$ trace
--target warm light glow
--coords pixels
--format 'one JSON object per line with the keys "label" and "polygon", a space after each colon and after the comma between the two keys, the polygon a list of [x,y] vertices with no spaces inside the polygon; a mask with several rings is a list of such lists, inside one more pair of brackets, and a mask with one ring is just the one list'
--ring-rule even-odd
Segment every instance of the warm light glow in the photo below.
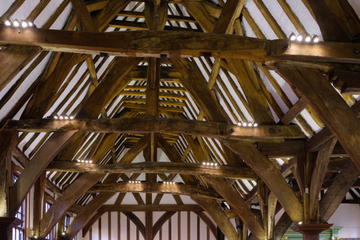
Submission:
{"label": "warm light glow", "polygon": [[320,39],[318,36],[314,36],[312,41],[314,42],[312,43],[319,43]]}
{"label": "warm light glow", "polygon": [[134,184],[140,184],[142,182],[140,181],[129,181],[129,183]]}
{"label": "warm light glow", "polygon": [[21,24],[22,29],[23,28],[27,28],[28,27],[28,23],[26,21],[22,21]]}
{"label": "warm light glow", "polygon": [[29,20],[28,25],[29,27],[33,27],[33,23],[30,21]]}
{"label": "warm light glow", "polygon": [[73,116],[68,117],[72,120],[76,117]]}
{"label": "warm light glow", "polygon": [[306,43],[310,43],[311,41],[311,37],[310,36],[306,36],[305,41]]}
{"label": "warm light glow", "polygon": [[299,224],[297,225],[302,225],[304,223],[301,221],[297,223]]}
{"label": "warm light glow", "polygon": [[62,120],[65,118],[63,116],[59,116],[59,119]]}
{"label": "warm light glow", "polygon": [[56,116],[55,114],[54,119],[56,119],[57,121],[58,117],[57,114]]}
{"label": "warm light glow", "polygon": [[253,125],[254,127],[258,127],[258,123],[254,123]]}
{"label": "warm light glow", "polygon": [[11,26],[11,21],[7,20],[3,23],[7,26]]}
{"label": "warm light glow", "polygon": [[302,35],[298,35],[296,38],[296,39],[298,42],[302,42],[303,40],[303,36]]}
{"label": "warm light glow", "polygon": [[19,27],[20,25],[19,21],[18,20],[14,20],[13,23],[14,28],[15,27]]}
{"label": "warm light glow", "polygon": [[296,39],[296,37],[294,33],[292,33],[289,38],[291,42],[292,41],[295,41]]}

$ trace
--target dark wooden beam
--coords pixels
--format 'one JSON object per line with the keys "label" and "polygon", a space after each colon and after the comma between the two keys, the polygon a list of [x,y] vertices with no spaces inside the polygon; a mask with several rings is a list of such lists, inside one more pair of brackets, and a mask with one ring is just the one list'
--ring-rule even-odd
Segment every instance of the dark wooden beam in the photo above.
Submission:
{"label": "dark wooden beam", "polygon": [[169,173],[189,175],[193,175],[217,177],[235,179],[252,179],[256,178],[251,169],[231,166],[206,166],[199,164],[188,163],[158,162],[148,162],[127,164],[125,163],[121,163],[109,165],[103,165],[83,163],[64,161],[52,161],[47,169],[48,171],[65,172],[92,172],[101,174],[112,173],[152,173],[156,174],[163,173]]}
{"label": "dark wooden beam", "polygon": [[197,197],[207,198],[214,199],[222,199],[220,196],[208,189],[202,188],[198,186],[193,185],[179,184],[151,183],[141,182],[143,183],[128,183],[106,184],[98,184],[89,189],[89,192],[118,192],[122,193],[131,192],[136,192],[141,193],[139,192],[152,193],[165,193],[177,195],[187,195]]}
{"label": "dark wooden beam", "polygon": [[329,187],[324,197],[321,199],[319,211],[320,211],[320,216],[322,220],[327,221],[334,213],[341,203],[344,197],[348,191],[353,185],[356,181],[358,179],[359,173],[358,169],[350,162],[349,162],[343,166],[341,173],[336,176],[332,183]]}
{"label": "dark wooden beam", "polygon": [[263,139],[271,140],[294,139],[300,139],[305,137],[299,127],[295,125],[288,126],[282,125],[262,125],[255,127],[240,127],[235,125],[218,122],[212,122],[191,120],[179,119],[149,118],[151,119],[135,118],[120,118],[118,119],[101,119],[67,120],[40,119],[28,120],[15,120],[9,121],[5,129],[12,130],[17,130],[21,132],[52,132],[71,131],[75,130],[84,131],[110,133],[164,133],[168,132],[192,135],[211,137],[222,139],[238,139],[259,140]]}
{"label": "dark wooden beam", "polygon": [[[259,59],[269,58],[270,55],[280,55],[285,51],[288,45],[287,41],[278,40],[274,41],[260,40],[251,38],[219,34],[183,32],[145,31],[115,32],[99,33],[39,29],[29,29],[18,32],[16,29],[0,26],[0,43],[33,46],[41,46],[44,50],[57,51],[61,51],[77,53],[93,54],[106,53],[111,55],[124,56],[153,57],[159,56],[162,54],[178,57],[198,56],[209,55],[216,57]],[[121,43],[116,40],[122,39]],[[157,39],[160,41],[153,41]]]}
{"label": "dark wooden beam", "polygon": [[14,212],[12,208],[13,208],[11,201],[13,200],[11,197],[10,186],[12,186],[13,178],[12,180],[11,161],[11,153],[13,148],[16,147],[15,134],[12,132],[1,132],[0,135],[0,218],[4,218],[13,217]]}
{"label": "dark wooden beam", "polygon": [[360,122],[356,117],[356,116],[344,100],[329,83],[326,77],[317,70],[300,68],[295,68],[287,66],[279,67],[280,72],[286,81],[298,90],[303,96],[307,98],[309,102],[326,124],[336,136],[341,144],[351,157],[355,164],[360,170],[360,152],[358,147],[360,144]]}
{"label": "dark wooden beam", "polygon": [[121,205],[103,205],[99,210],[100,212],[115,211],[123,212],[128,211],[132,212],[145,211],[157,211],[155,212],[162,211],[188,211],[199,212],[204,211],[202,207],[196,204],[185,204],[179,205],[175,204],[171,204],[149,205],[139,205],[123,204]]}

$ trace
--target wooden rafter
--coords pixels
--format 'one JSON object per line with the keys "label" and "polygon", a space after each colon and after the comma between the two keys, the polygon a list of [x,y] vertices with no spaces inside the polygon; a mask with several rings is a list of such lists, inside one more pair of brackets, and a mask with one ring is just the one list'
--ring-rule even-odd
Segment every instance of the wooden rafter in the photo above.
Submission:
{"label": "wooden rafter", "polygon": [[256,177],[249,168],[239,168],[231,166],[225,166],[207,167],[202,164],[184,163],[174,163],[154,162],[150,162],[127,164],[122,163],[109,165],[86,164],[82,163],[63,161],[53,161],[47,168],[48,171],[65,172],[91,172],[104,174],[107,173],[154,173],[158,174],[163,173],[169,173],[189,175],[193,175],[217,177],[236,179],[253,179]]}

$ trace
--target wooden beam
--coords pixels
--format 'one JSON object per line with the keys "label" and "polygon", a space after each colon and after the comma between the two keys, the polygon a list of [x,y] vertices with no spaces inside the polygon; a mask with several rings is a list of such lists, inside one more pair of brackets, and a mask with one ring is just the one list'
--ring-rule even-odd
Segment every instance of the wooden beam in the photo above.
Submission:
{"label": "wooden beam", "polygon": [[98,195],[98,196],[94,198],[85,206],[82,209],[72,222],[67,230],[66,229],[66,234],[70,239],[76,236],[77,233],[87,224],[90,219],[102,205],[114,195],[114,193],[103,193]]}
{"label": "wooden beam", "polygon": [[128,211],[132,212],[151,211],[159,212],[164,211],[188,211],[199,212],[204,211],[202,207],[196,204],[184,204],[180,205],[174,204],[144,205],[139,205],[124,204],[120,205],[104,205],[98,210],[101,212],[109,212],[114,211],[123,212]]}
{"label": "wooden beam", "polygon": [[125,9],[127,5],[132,1],[130,0],[119,1],[115,0],[109,0],[103,8],[99,15],[97,17],[96,21],[97,21],[100,32],[104,31],[107,28],[109,23],[115,18],[118,13]]}
{"label": "wooden beam", "polygon": [[128,183],[106,184],[98,184],[93,186],[88,192],[121,192],[119,193],[133,192],[142,193],[140,192],[151,193],[165,193],[177,195],[187,195],[197,197],[207,198],[214,199],[223,199],[215,193],[210,191],[210,190],[193,185],[179,184],[152,183],[148,183],[142,182],[144,183]]}
{"label": "wooden beam", "polygon": [[[39,236],[44,237],[50,232],[53,226],[57,223],[70,207],[74,204],[77,199],[95,184],[103,178],[105,174],[93,173],[85,173],[75,180],[76,181],[68,186],[65,190],[62,196],[56,200],[51,207],[46,213],[40,222],[40,227]],[[144,149],[145,145],[144,141],[140,141],[134,148],[129,151],[122,157],[121,161],[126,162],[130,162]],[[113,145],[104,144],[98,152],[100,153],[107,152]],[[105,180],[108,184],[110,182],[114,182],[120,177],[117,175],[109,175],[109,177]],[[94,159],[96,162],[101,160],[104,156],[104,154],[98,154],[96,159]],[[113,143],[117,139],[116,134]],[[81,221],[83,216],[79,214]],[[77,223],[79,221],[74,221]]]}
{"label": "wooden beam", "polygon": [[[266,183],[270,190],[274,192],[276,196],[294,221],[298,222],[303,220],[303,210],[302,205],[295,194],[286,182],[277,168],[276,165],[258,151],[255,145],[236,141],[224,141],[225,145],[235,153],[237,153],[245,163],[251,167],[263,180]],[[182,60],[178,60],[170,59],[175,66],[182,74],[182,83],[190,92],[195,98],[206,115],[211,120],[226,122],[227,119],[221,110],[217,101],[213,97],[206,86],[206,82],[202,75],[197,73],[199,71],[194,69],[189,62]],[[237,164],[236,160],[232,160],[229,164]],[[198,84],[192,84],[195,78]]]}
{"label": "wooden beam", "polygon": [[55,203],[51,207],[44,215],[40,222],[39,233],[38,237],[45,237],[48,233],[62,217],[71,205],[83,194],[84,190],[89,189],[95,183],[100,180],[103,175],[99,174],[90,173],[86,173],[79,178],[67,188],[66,189],[61,197],[57,199]]}
{"label": "wooden beam", "polygon": [[[360,25],[359,20],[354,11],[350,12],[346,12],[344,8],[340,5],[344,5],[341,0],[326,1],[316,0],[310,1],[308,0],[307,2],[315,16],[315,18],[319,25],[323,36],[325,40],[330,41],[335,41],[339,40],[352,41],[357,37],[354,33],[358,33]],[[348,5],[348,9],[351,8],[349,3],[345,3]],[[351,27],[349,27],[349,22],[352,22]],[[351,29],[351,31],[348,30]]]}
{"label": "wooden beam", "polygon": [[98,31],[98,27],[96,25],[95,21],[92,19],[90,14],[86,6],[86,3],[83,1],[85,0],[71,0],[72,5],[76,13],[79,23],[80,21],[83,28],[83,30],[87,31],[96,32]]}
{"label": "wooden beam", "polygon": [[82,172],[80,173],[89,172],[102,174],[111,173],[151,173],[158,174],[163,173],[176,174],[193,175],[215,177],[234,179],[252,179],[257,178],[250,169],[231,166],[213,166],[213,167],[190,163],[156,162],[152,162],[134,163],[130,164],[122,163],[107,165],[90,164],[64,161],[52,161],[46,171],[67,172]]}
{"label": "wooden beam", "polygon": [[302,204],[292,189],[290,188],[278,169],[272,162],[258,151],[252,144],[248,143],[244,143],[232,141],[230,142],[226,142],[226,145],[233,151],[239,154],[246,164],[254,170],[257,174],[266,184],[269,188],[276,196],[281,204],[294,222],[298,222],[303,221],[303,208]]}
{"label": "wooden beam", "polygon": [[223,196],[226,201],[231,205],[233,210],[239,217],[244,222],[248,225],[254,235],[257,240],[266,239],[266,233],[262,225],[255,215],[251,210],[249,205],[244,201],[232,187],[225,188],[224,185],[228,185],[230,184],[218,179],[206,179],[222,197]]}
{"label": "wooden beam", "polygon": [[321,117],[326,124],[337,137],[340,143],[349,154],[357,167],[360,169],[360,151],[358,147],[360,143],[360,123],[356,116],[344,100],[330,84],[326,78],[319,71],[311,69],[302,69],[290,67],[280,67],[279,70],[287,82],[297,88],[302,95],[307,98],[309,102]]}
{"label": "wooden beam", "polygon": [[[105,53],[118,56],[159,57],[163,55],[182,57],[194,56],[192,57],[206,56],[252,60],[260,61],[271,60],[285,60],[308,61],[352,63],[358,64],[360,61],[358,55],[354,49],[359,49],[359,43],[323,42],[316,44],[301,44],[293,43],[288,46],[287,40],[262,40],[239,36],[208,33],[147,31],[114,32],[98,33],[66,31],[58,30],[30,29],[19,32],[16,29],[0,26],[0,43],[43,47],[43,50],[90,54],[96,54]],[[116,39],[122,39],[121,44]],[[153,40],[158,38],[158,42]]]}
{"label": "wooden beam", "polygon": [[341,203],[344,197],[348,191],[358,179],[359,173],[358,169],[350,162],[343,166],[341,173],[337,175],[328,189],[325,195],[320,202],[320,206],[319,210],[321,219],[325,221],[329,220]]}
{"label": "wooden beam", "polygon": [[333,138],[319,151],[317,156],[316,161],[313,166],[310,182],[309,206],[309,210],[310,220],[314,221],[318,220],[319,214],[319,195],[326,176],[327,169],[330,161],[330,157],[335,145],[337,141],[336,138]]}
{"label": "wooden beam", "polygon": [[257,127],[239,127],[235,125],[218,122],[213,122],[179,119],[175,119],[153,118],[149,119],[135,118],[121,118],[117,119],[95,119],[73,120],[59,120],[47,119],[25,120],[15,120],[9,121],[5,129],[12,130],[17,130],[21,132],[51,132],[72,131],[76,130],[81,131],[85,131],[109,133],[165,133],[169,132],[183,134],[211,137],[222,139],[252,139],[257,141],[262,139],[267,140],[298,139],[305,138],[302,132],[297,125],[288,126],[282,125],[261,125]]}
{"label": "wooden beam", "polygon": [[230,34],[233,29],[233,25],[236,19],[239,17],[245,3],[245,1],[243,0],[229,0],[228,2],[227,0],[221,12],[221,14],[214,27],[213,32],[216,33],[223,33]]}
{"label": "wooden beam", "polygon": [[[237,234],[233,226],[222,209],[220,207],[216,200],[205,198],[199,198],[193,197],[191,198],[199,204],[199,205],[203,207],[216,223],[226,236],[230,239],[236,239]],[[182,158],[176,149],[163,139],[160,136],[159,140],[159,144],[162,149],[168,157],[172,162],[183,162]],[[191,176],[180,175],[184,181],[188,184],[196,184],[197,180]]]}
{"label": "wooden beam", "polygon": [[278,158],[287,157],[292,157],[296,156],[301,152],[303,152],[305,148],[306,142],[302,140],[288,140],[290,141],[278,142],[267,142],[257,143],[257,147],[260,152],[264,155],[268,157],[275,158],[280,157]]}
{"label": "wooden beam", "polygon": [[[172,56],[182,57],[210,55],[216,57],[220,57],[254,59],[260,59],[269,58],[270,55],[279,55],[285,51],[288,45],[287,41],[278,40],[270,41],[230,35],[202,33],[150,31],[110,32],[102,33],[80,32],[56,30],[32,29],[23,30],[19,33],[16,29],[0,26],[0,43],[34,46],[41,46],[44,50],[57,51],[61,51],[77,53],[93,54],[106,53],[110,55],[125,56],[152,57],[160,57],[161,54]],[[117,40],[122,39],[121,44]],[[158,38],[158,42],[153,40]],[[97,42],[101,44],[93,44]]]}
{"label": "wooden beam", "polygon": [[288,111],[285,115],[281,117],[281,122],[284,124],[288,124],[292,121],[307,107],[308,103],[306,99],[304,98],[300,98]]}
{"label": "wooden beam", "polygon": [[70,131],[65,133],[56,133],[52,135],[52,136],[33,157],[31,160],[31,164],[28,164],[27,168],[25,168],[15,185],[16,197],[14,201],[14,205],[16,209],[20,206],[33,184],[38,178],[45,169],[50,161],[59,153],[71,136],[73,136],[77,131]]}

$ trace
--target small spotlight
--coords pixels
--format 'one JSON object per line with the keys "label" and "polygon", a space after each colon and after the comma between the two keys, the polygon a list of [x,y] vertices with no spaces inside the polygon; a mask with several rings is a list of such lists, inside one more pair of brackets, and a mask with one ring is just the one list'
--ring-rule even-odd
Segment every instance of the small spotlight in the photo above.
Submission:
{"label": "small spotlight", "polygon": [[253,127],[253,123],[249,122],[248,125],[248,127]]}
{"label": "small spotlight", "polygon": [[296,39],[296,35],[293,33],[292,33],[289,38],[291,42],[292,41],[295,41]]}
{"label": "small spotlight", "polygon": [[64,116],[64,119],[67,120],[70,118],[68,116]]}
{"label": "small spotlight", "polygon": [[29,21],[27,23],[29,27],[33,27],[34,26],[33,22]]}
{"label": "small spotlight", "polygon": [[26,21],[22,21],[21,24],[22,29],[23,28],[27,28],[28,27],[28,23]]}
{"label": "small spotlight", "polygon": [[75,117],[74,116],[70,116],[69,119],[74,120]]}
{"label": "small spotlight", "polygon": [[93,163],[93,161],[91,160],[88,161],[89,163]]}
{"label": "small spotlight", "polygon": [[62,232],[62,236],[65,236],[67,234],[64,232]]}
{"label": "small spotlight", "polygon": [[296,38],[297,42],[302,42],[303,40],[303,36],[302,35],[298,35]]}
{"label": "small spotlight", "polygon": [[9,20],[7,20],[4,22],[5,26],[11,26],[11,21]]}
{"label": "small spotlight", "polygon": [[57,120],[58,118],[58,116],[56,114],[53,118]]}
{"label": "small spotlight", "polygon": [[306,36],[305,38],[305,42],[308,43],[312,42],[311,41],[311,37],[310,36]]}
{"label": "small spotlight", "polygon": [[258,127],[258,123],[254,123],[253,125],[254,127]]}
{"label": "small spotlight", "polygon": [[301,221],[297,223],[299,224],[297,225],[302,225],[304,223]]}
{"label": "small spotlight", "polygon": [[14,27],[19,27],[20,25],[20,24],[18,20],[14,20],[13,23],[12,23]]}
{"label": "small spotlight", "polygon": [[315,35],[312,40],[313,43],[319,43],[320,42],[320,38],[319,37]]}
{"label": "small spotlight", "polygon": [[59,116],[59,119],[62,120],[65,118],[63,116]]}

